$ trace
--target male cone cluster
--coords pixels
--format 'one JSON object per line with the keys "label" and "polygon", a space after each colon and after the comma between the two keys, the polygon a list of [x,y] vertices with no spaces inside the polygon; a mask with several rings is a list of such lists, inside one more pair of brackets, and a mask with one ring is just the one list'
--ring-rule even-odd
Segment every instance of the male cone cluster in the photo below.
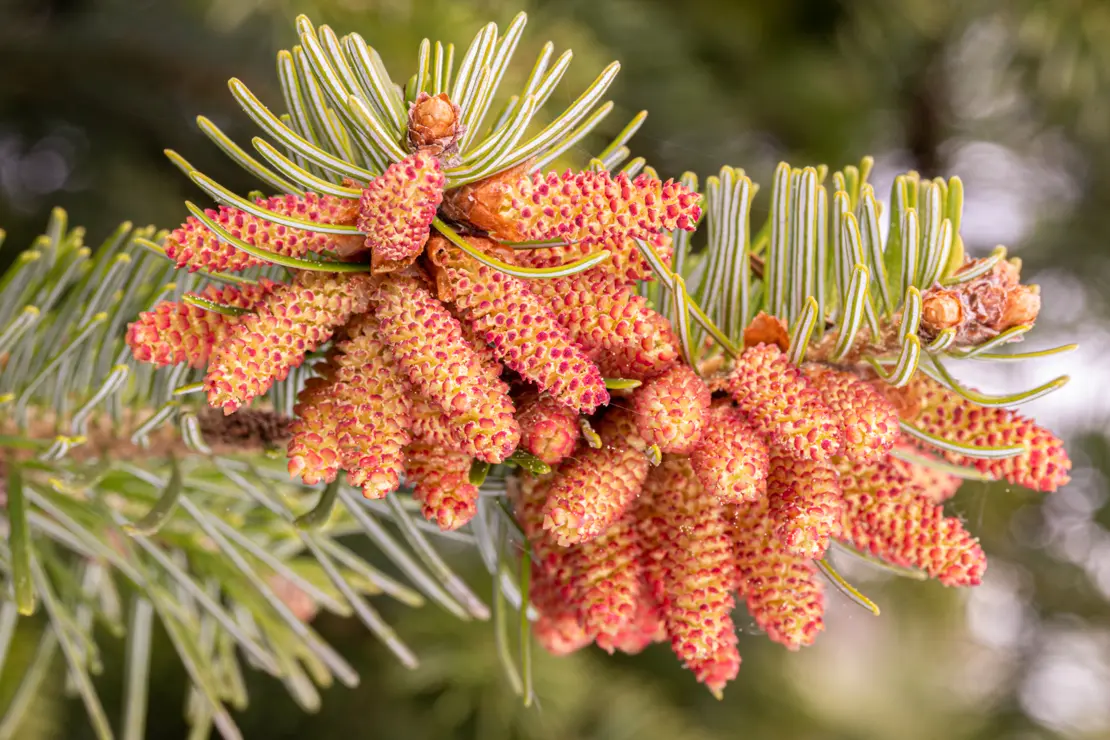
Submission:
{"label": "male cone cluster", "polygon": [[[940,503],[954,492],[953,477],[891,455],[893,450],[916,448],[899,430],[899,411],[941,438],[965,441],[986,434],[986,422],[1008,443],[1025,444],[1025,454],[979,466],[985,472],[1042,490],[1053,490],[1067,480],[1068,461],[1055,437],[1010,411],[978,408],[921,375],[907,389],[892,389],[868,374],[826,364],[793,365],[777,344],[756,344],[745,349],[726,375],[707,384],[692,368],[676,364],[610,406],[596,422],[604,445],[593,449],[585,441],[549,475],[524,481],[514,500],[532,548],[534,588],[546,597],[532,602],[542,612],[534,634],[553,653],[564,654],[593,642],[604,649],[636,652],[651,642],[668,641],[679,660],[717,696],[741,665],[731,613],[739,600],[769,637],[792,650],[812,643],[823,627],[824,589],[815,563],[835,540],[899,566],[914,568],[950,587],[979,584],[987,562],[978,542],[957,518],[945,516]],[[656,466],[647,461],[652,444],[665,454]]]}
{"label": "male cone cluster", "polygon": [[[408,478],[428,517],[447,530],[463,525],[474,515],[477,489],[464,481],[471,462],[502,463],[519,445],[554,463],[574,447],[579,413],[593,413],[609,401],[602,372],[644,379],[667,370],[678,357],[669,326],[603,264],[586,273],[549,281],[524,280],[499,271],[431,230],[445,197],[472,250],[498,259],[514,252],[496,241],[520,235],[542,239],[562,238],[572,228],[576,245],[590,253],[612,244],[624,269],[633,263],[634,237],[662,241],[670,229],[693,228],[700,214],[697,195],[674,183],[602,173],[533,174],[523,166],[446,194],[443,166],[458,150],[458,110],[445,95],[423,96],[410,109],[408,142],[413,152],[364,186],[359,199],[307,194],[259,199],[256,214],[225,206],[207,214],[234,237],[277,256],[301,258],[315,254],[365,266],[359,270],[339,272],[293,269],[289,282],[245,281],[246,288],[210,288],[182,302],[162,302],[130,325],[127,341],[137,359],[161,365],[182,364],[207,369],[203,385],[209,405],[230,414],[247,407],[316,352],[325,353],[298,399],[288,445],[289,471],[309,485],[331,481],[341,472],[370,499],[387,495]],[[266,263],[218,238],[200,221],[192,217],[166,238],[165,250],[180,268],[227,274]],[[355,226],[364,236],[337,235],[292,228],[265,219],[267,211],[321,224]],[[471,211],[488,217],[468,221],[456,208],[464,194]],[[527,267],[526,254],[512,259]]]}

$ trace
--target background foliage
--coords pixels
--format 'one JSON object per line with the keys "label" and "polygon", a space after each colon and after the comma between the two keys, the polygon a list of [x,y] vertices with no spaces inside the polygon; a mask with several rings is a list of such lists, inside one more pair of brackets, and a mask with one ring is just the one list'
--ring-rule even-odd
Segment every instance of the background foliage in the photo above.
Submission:
{"label": "background foliage", "polygon": [[[434,607],[386,614],[422,656],[421,669],[407,673],[354,622],[323,618],[318,627],[362,672],[361,688],[328,690],[320,716],[305,717],[264,677],[252,675],[252,707],[239,719],[247,737],[709,738],[750,737],[880,738],[1105,737],[1110,731],[1110,441],[1103,375],[1110,352],[1110,253],[1104,237],[1110,182],[1110,7],[1099,0],[687,0],[527,0],[505,3],[488,0],[3,0],[0,13],[0,222],[8,234],[0,265],[41,231],[51,206],[60,205],[97,240],[123,219],[172,227],[184,218],[183,200],[198,194],[161,154],[169,146],[226,186],[242,193],[255,185],[197,134],[192,118],[202,112],[236,138],[251,131],[225,87],[228,77],[239,76],[266,101],[277,98],[273,51],[288,44],[295,13],[367,36],[391,67],[408,68],[423,36],[465,42],[488,19],[504,24],[521,8],[531,15],[519,59],[531,59],[544,39],[575,50],[576,60],[556,96],[566,103],[611,58],[624,64],[612,93],[619,106],[598,141],[643,107],[652,113],[632,146],[666,177],[690,168],[705,176],[728,162],[766,183],[777,160],[843,165],[871,152],[877,159],[875,190],[883,194],[893,173],[906,167],[963,178],[968,192],[964,235],[974,255],[1006,242],[1046,297],[1038,342],[1080,340],[1081,352],[1033,366],[1040,379],[1065,365],[1073,384],[1028,410],[1072,441],[1073,483],[1050,498],[1004,487],[968,483],[952,505],[982,537],[991,561],[985,584],[968,595],[858,569],[847,574],[884,608],[879,620],[835,599],[827,631],[814,648],[792,655],[748,630],[741,638],[741,676],[719,704],[674,665],[664,645],[634,658],[610,658],[594,650],[561,661],[540,656],[536,669],[539,711],[523,711],[503,684],[488,624],[460,622]],[[150,736],[181,737],[184,676],[168,665],[154,668]],[[60,679],[37,699],[37,737],[84,737],[88,731],[82,706],[64,699]],[[106,705],[119,705],[116,653],[100,686]],[[27,661],[37,639],[19,634],[9,661]],[[489,585],[474,563],[471,582],[480,590]],[[0,706],[14,687],[0,683]]]}

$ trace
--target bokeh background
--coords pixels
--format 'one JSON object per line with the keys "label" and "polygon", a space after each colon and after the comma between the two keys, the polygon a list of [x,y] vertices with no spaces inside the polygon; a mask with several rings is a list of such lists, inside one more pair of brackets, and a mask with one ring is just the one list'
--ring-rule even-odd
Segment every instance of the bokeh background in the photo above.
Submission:
{"label": "bokeh background", "polygon": [[[1029,405],[1029,412],[1068,439],[1075,464],[1072,484],[1048,497],[999,485],[967,484],[950,506],[982,539],[991,561],[984,585],[967,593],[896,579],[862,564],[842,563],[844,572],[884,609],[878,619],[832,594],[827,630],[813,648],[792,654],[769,642],[740,614],[743,668],[721,703],[714,700],[659,646],[631,659],[589,651],[561,661],[539,656],[535,668],[540,707],[524,711],[503,682],[488,625],[460,623],[433,608],[389,614],[406,640],[420,649],[422,667],[407,673],[355,623],[326,620],[319,627],[359,668],[365,680],[359,690],[330,689],[318,716],[303,716],[277,684],[255,676],[242,726],[249,738],[668,738],[1110,738],[1110,228],[1110,3],[1105,0],[202,0],[0,0],[0,226],[9,232],[0,259],[4,265],[40,231],[52,206],[60,205],[98,241],[123,219],[172,227],[184,219],[183,199],[201,197],[161,154],[166,146],[180,151],[202,170],[241,193],[255,186],[197,133],[192,119],[202,112],[243,143],[254,133],[226,90],[226,79],[238,75],[266,101],[278,101],[273,55],[293,42],[292,20],[300,11],[343,32],[357,29],[378,49],[396,78],[407,79],[423,36],[464,44],[489,19],[504,24],[520,9],[531,14],[514,73],[524,76],[545,39],[575,50],[575,62],[552,103],[567,103],[613,58],[625,65],[611,92],[618,109],[566,164],[577,163],[642,107],[652,112],[632,147],[667,177],[692,169],[704,177],[725,164],[740,166],[765,184],[778,160],[843,166],[872,153],[878,193],[903,169],[962,177],[968,193],[963,238],[977,256],[1002,242],[1023,258],[1026,278],[1043,286],[1044,308],[1031,348],[1080,340],[1080,351],[1012,369],[961,367],[963,377],[993,389],[1016,388],[1065,371],[1073,376],[1065,390]],[[60,663],[24,732],[27,739],[91,737],[80,703],[65,700]],[[183,737],[184,675],[167,660],[154,668],[150,737]],[[101,682],[107,705],[118,702],[118,654]],[[20,633],[11,661],[25,660],[36,636]],[[0,680],[0,707],[15,688]],[[458,552],[457,567],[467,569],[469,554]],[[766,195],[758,201],[756,220],[766,212]],[[475,587],[487,584],[472,566]]]}

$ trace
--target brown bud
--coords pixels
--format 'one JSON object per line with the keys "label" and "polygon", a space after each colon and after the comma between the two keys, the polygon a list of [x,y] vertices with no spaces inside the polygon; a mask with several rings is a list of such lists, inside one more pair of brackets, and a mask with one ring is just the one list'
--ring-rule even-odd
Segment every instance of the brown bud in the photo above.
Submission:
{"label": "brown bud", "polygon": [[760,312],[744,331],[743,338],[745,346],[754,346],[758,344],[775,344],[783,351],[788,351],[790,343],[788,328],[783,320],[772,316],[764,312]]}
{"label": "brown bud", "polygon": [[1039,293],[1029,286],[1018,286],[1008,293],[999,329],[1003,330],[1024,324],[1033,324],[1038,316],[1041,305],[1041,299]]}
{"label": "brown bud", "polygon": [[963,310],[959,295],[956,291],[944,289],[935,289],[927,292],[923,298],[921,326],[924,334],[931,337],[946,329],[958,327],[963,319]]}
{"label": "brown bud", "polygon": [[424,150],[434,156],[441,158],[456,154],[458,149],[458,140],[463,131],[459,118],[460,110],[444,92],[432,97],[422,91],[410,107],[408,127],[408,143],[412,150]]}

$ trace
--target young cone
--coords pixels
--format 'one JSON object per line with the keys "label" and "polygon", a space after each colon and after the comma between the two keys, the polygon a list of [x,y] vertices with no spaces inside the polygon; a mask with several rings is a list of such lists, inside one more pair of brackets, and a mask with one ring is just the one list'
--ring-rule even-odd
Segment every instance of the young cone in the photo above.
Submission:
{"label": "young cone", "polygon": [[823,402],[820,395],[800,371],[776,345],[760,344],[746,349],[735,365],[726,382],[728,390],[755,429],[768,437],[773,444],[801,460],[827,461],[841,448],[841,435],[836,416]]}
{"label": "young cone", "polygon": [[[910,485],[921,490],[933,503],[941,504],[956,494],[963,482],[962,478],[947,472],[922,464],[907,461],[891,455],[886,459],[895,470],[909,479]],[[904,438],[895,446],[911,453],[916,457],[936,460],[934,455],[916,448],[910,440]]]}
{"label": "young cone", "polygon": [[549,465],[555,465],[573,453],[580,435],[580,430],[577,415],[549,396],[530,393],[517,400],[517,413],[516,418],[521,430],[519,447]]}
{"label": "young cone", "polygon": [[640,541],[636,534],[635,520],[630,510],[607,528],[601,536],[578,545],[570,560],[571,568],[570,591],[579,621],[586,633],[598,639],[598,644],[612,653],[618,638],[627,632],[637,616],[641,588]]}
{"label": "young cone", "polygon": [[900,473],[887,460],[876,465],[846,464],[839,470],[845,505],[842,536],[857,548],[871,553],[896,565],[919,568],[949,587],[979,585],[986,567],[986,558],[977,540],[966,531],[958,519],[944,516],[942,507],[933,503],[923,491],[912,486],[909,479]]}
{"label": "young cone", "polygon": [[701,438],[706,416],[711,400],[710,390],[697,374],[686,365],[678,365],[646,383],[634,393],[632,402],[639,433],[648,443],[657,445],[663,453],[688,454],[694,450]]}
{"label": "young cone", "polygon": [[622,173],[615,177],[606,172],[528,173],[523,166],[459,189],[450,195],[447,204],[450,213],[504,239],[518,241],[602,242],[607,239],[621,240],[638,239],[650,240],[661,232],[676,229],[693,230],[700,216],[697,194],[674,182],[663,182],[643,174],[633,179]]}
{"label": "young cone", "polygon": [[770,639],[792,650],[811,644],[823,629],[824,595],[822,583],[810,559],[789,553],[774,533],[775,523],[769,514],[767,499],[736,505],[733,511],[732,539],[737,573],[738,595],[746,601],[749,613]]}
{"label": "young cone", "polygon": [[724,405],[710,410],[706,415],[705,428],[699,443],[690,454],[690,463],[703,487],[724,502],[736,502],[756,499],[764,495],[769,466],[769,454],[767,446],[756,432],[749,426],[741,413],[730,406]]}
{"label": "young cone", "polygon": [[398,274],[383,280],[373,296],[373,305],[382,336],[390,343],[399,366],[417,389],[450,416],[468,416],[492,425],[506,413],[511,417],[513,413],[512,403],[501,387],[495,387],[488,380],[486,370],[470,345],[463,337],[460,324],[416,277]]}
{"label": "young cone", "polygon": [[525,474],[519,479],[517,487],[510,490],[515,516],[529,542],[531,549],[531,577],[530,600],[542,616],[533,626],[533,633],[544,649],[555,655],[565,655],[593,642],[593,637],[582,628],[572,601],[570,583],[578,547],[563,548],[554,544],[543,529],[543,506],[552,482],[552,476],[540,478]]}
{"label": "young cone", "polygon": [[646,299],[636,293],[634,289],[606,271],[596,268],[570,276],[530,282],[528,287],[551,309],[561,325],[567,329],[571,338],[581,346],[606,376],[644,380],[658,375],[673,366],[679,357],[676,340],[667,322],[656,322],[657,313],[646,306]]}
{"label": "young cone", "polygon": [[788,553],[813,559],[823,558],[831,537],[837,537],[840,532],[844,506],[836,471],[827,464],[809,461],[800,461],[773,448],[770,460],[770,471],[767,483],[767,496],[770,516],[774,523],[774,533]]}
{"label": "young cone", "polygon": [[360,197],[357,226],[366,236],[365,246],[372,251],[372,263],[375,272],[389,272],[410,265],[422,251],[429,236],[429,230],[442,200],[446,179],[437,160],[427,153],[417,152],[402,160],[394,163],[364,188]]}
{"label": "young cone", "polygon": [[821,399],[837,418],[843,442],[841,453],[850,459],[866,462],[876,461],[886,455],[898,437],[898,418],[896,409],[879,393],[871,386],[849,373],[821,365],[812,364],[802,367],[803,373],[820,395]]}
{"label": "young cone", "polygon": [[398,487],[404,464],[403,449],[410,441],[411,389],[403,377],[396,373],[393,355],[379,335],[372,319],[364,316],[352,321],[347,328],[348,339],[337,344],[324,368],[324,377],[311,379],[300,395],[288,450],[290,473],[309,483],[331,480],[340,466],[347,471],[349,483],[361,488],[367,498],[381,498]]}
{"label": "young cone", "polygon": [[735,578],[728,528],[724,507],[716,497],[702,488],[685,457],[665,456],[659,467],[661,479],[652,499],[663,525],[659,531],[664,564],[662,613],[675,654],[690,667],[717,655],[721,648],[722,635],[734,631],[730,615],[734,605],[732,590]]}
{"label": "young cone", "polygon": [[1071,462],[1061,440],[1047,430],[1011,409],[981,407],[919,373],[903,389],[895,389],[879,381],[875,382],[898,409],[903,419],[937,437],[973,447],[1024,445],[1025,452],[1017,456],[1000,459],[984,459],[953,452],[944,452],[944,458],[954,464],[975,469],[997,480],[1003,480],[1038,491],[1051,492],[1068,482]]}
{"label": "young cone", "polygon": [[284,380],[290,370],[302,364],[306,353],[314,351],[354,314],[365,312],[369,303],[371,278],[361,274],[338,274],[314,272],[298,272],[292,283],[275,288],[259,305],[256,313],[243,316],[225,341],[213,352],[204,383],[210,405],[231,413],[267,391],[275,381]]}
{"label": "young cone", "polygon": [[622,516],[639,493],[648,472],[649,463],[643,453],[620,441],[596,449],[590,448],[581,449],[572,457],[566,460],[555,474],[548,499],[544,507],[544,529],[562,546],[591,541],[600,536]]}
{"label": "young cone", "polygon": [[460,252],[440,236],[429,241],[429,255],[446,277],[458,311],[492,349],[504,365],[572,409],[584,413],[591,413],[599,406],[608,402],[608,394],[599,370],[570,338],[551,313],[522,281],[479,263]]}

